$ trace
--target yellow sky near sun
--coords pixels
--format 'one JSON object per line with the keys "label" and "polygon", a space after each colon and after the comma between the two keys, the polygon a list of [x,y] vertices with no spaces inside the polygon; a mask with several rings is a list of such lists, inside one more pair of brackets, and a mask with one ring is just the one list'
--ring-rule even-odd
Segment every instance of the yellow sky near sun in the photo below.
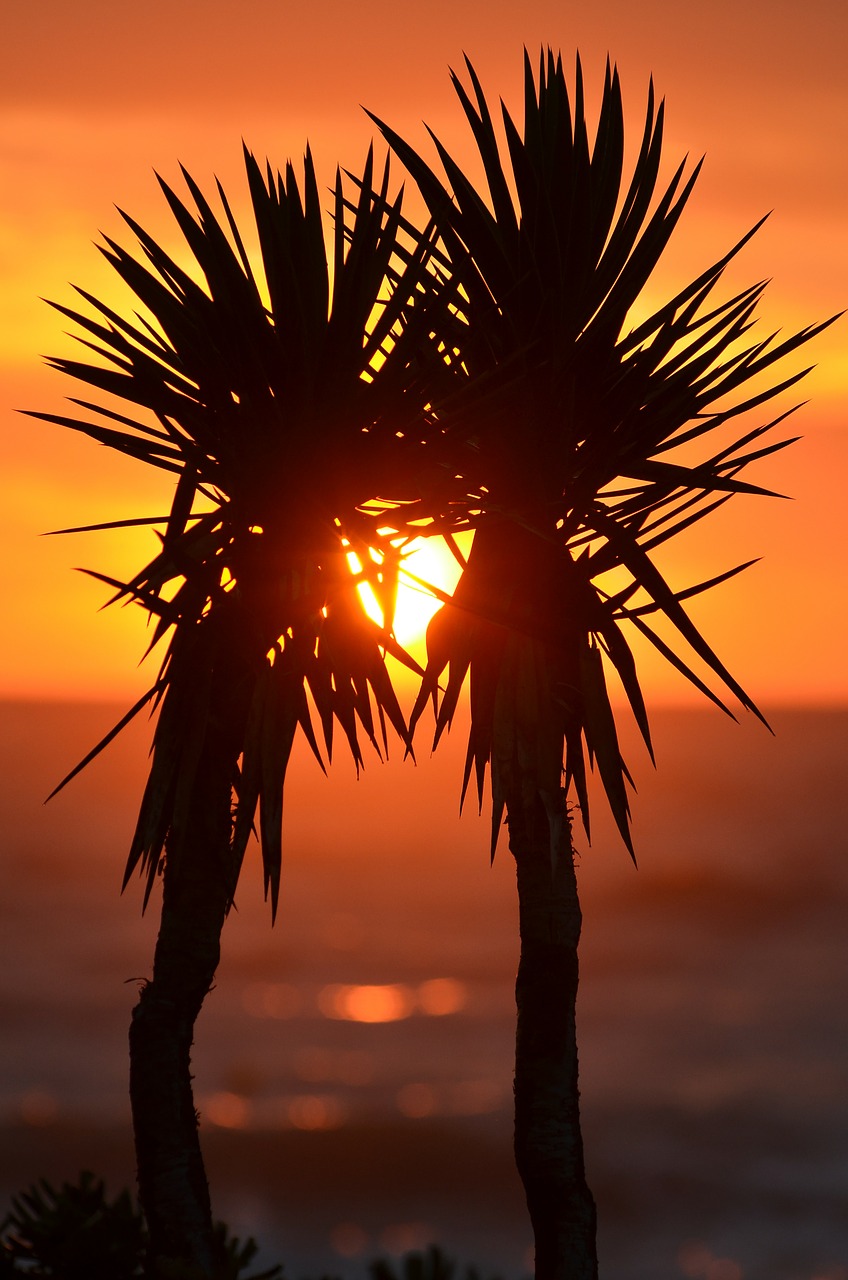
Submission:
{"label": "yellow sky near sun", "polygon": [[[649,73],[668,102],[666,174],[686,152],[708,161],[655,284],[657,302],[727,249],[765,211],[775,212],[735,266],[726,289],[770,277],[760,333],[798,328],[848,306],[848,254],[844,229],[848,174],[844,136],[848,99],[842,64],[848,25],[841,3],[811,0],[801,16],[788,0],[743,7],[726,0],[698,6],[683,23],[671,0],[651,0],[637,8],[615,0],[593,15],[577,4],[530,0],[518,12],[504,3],[434,1],[424,10],[392,4],[298,6],[261,0],[152,3],[140,12],[94,0],[73,11],[57,0],[32,8],[17,0],[8,14],[6,71],[0,90],[0,516],[5,569],[0,647],[0,696],[130,696],[143,692],[154,672],[136,669],[146,643],[144,618],[136,608],[98,612],[104,589],[70,569],[78,564],[118,575],[149,559],[150,534],[41,538],[43,530],[168,508],[168,482],[89,442],[19,416],[16,408],[58,409],[74,387],[39,364],[41,352],[72,352],[66,323],[39,299],[72,300],[69,280],[117,301],[109,270],[91,246],[101,231],[131,242],[113,205],[119,204],[167,243],[179,243],[151,170],[178,184],[180,159],[210,192],[213,173],[221,177],[237,208],[245,209],[240,138],[277,164],[299,159],[308,136],[327,185],[336,162],[358,167],[373,130],[358,105],[363,102],[424,146],[423,118],[459,156],[468,156],[466,132],[447,74],[469,51],[495,104],[500,93],[520,117],[521,47],[561,46],[568,66],[579,43],[590,105],[597,100],[607,51],[620,66],[632,145],[639,142]],[[757,555],[764,561],[691,609],[712,643],[757,701],[848,699],[844,643],[845,476],[848,464],[846,327],[843,321],[788,367],[818,365],[800,394],[812,401],[789,427],[807,438],[751,477],[794,496],[795,502],[738,500],[668,555],[664,565],[675,585],[685,585]],[[650,654],[642,654],[649,700],[685,700],[687,687]]]}

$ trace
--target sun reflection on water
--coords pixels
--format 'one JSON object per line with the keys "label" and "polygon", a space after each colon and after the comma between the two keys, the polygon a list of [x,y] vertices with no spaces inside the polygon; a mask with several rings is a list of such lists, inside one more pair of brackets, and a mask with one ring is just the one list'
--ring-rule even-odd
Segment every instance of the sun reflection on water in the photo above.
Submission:
{"label": "sun reflection on water", "polygon": [[327,1017],[363,1023],[382,1023],[402,1020],[417,1012],[430,1016],[441,1017],[459,1012],[467,1004],[467,987],[463,982],[449,978],[429,979],[415,987],[405,984],[330,984],[322,988],[318,997],[319,1010]]}
{"label": "sun reflection on water", "polygon": [[399,984],[367,985],[345,985],[331,984],[322,989],[318,997],[319,1009],[328,1017],[364,1023],[383,1023],[404,1019],[412,1013],[414,1005],[409,988]]}

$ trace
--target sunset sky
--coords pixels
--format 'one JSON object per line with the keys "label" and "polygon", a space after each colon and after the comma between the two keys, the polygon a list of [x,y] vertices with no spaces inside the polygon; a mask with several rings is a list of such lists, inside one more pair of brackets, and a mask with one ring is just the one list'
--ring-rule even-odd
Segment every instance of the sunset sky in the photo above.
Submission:
{"label": "sunset sky", "polygon": [[[0,516],[5,561],[0,696],[133,697],[149,685],[155,670],[136,666],[145,646],[144,617],[137,609],[97,612],[105,596],[99,584],[71,571],[80,565],[119,575],[143,564],[153,543],[109,534],[47,539],[44,530],[167,510],[167,482],[81,438],[18,415],[20,408],[57,411],[74,386],[41,365],[40,355],[74,353],[62,321],[40,298],[71,302],[70,281],[128,307],[92,245],[103,232],[133,244],[114,207],[119,205],[168,245],[178,240],[152,170],[178,185],[181,161],[208,192],[220,176],[237,209],[245,210],[240,139],[278,166],[301,157],[307,137],[327,185],[337,162],[356,169],[373,134],[363,104],[424,147],[424,119],[456,154],[469,144],[447,71],[469,53],[495,105],[500,94],[520,117],[522,46],[561,48],[570,75],[576,47],[582,55],[591,110],[599,95],[607,52],[620,69],[632,145],[639,142],[649,75],[667,104],[666,176],[685,154],[708,159],[668,255],[655,300],[704,269],[769,209],[773,215],[742,256],[726,288],[770,278],[758,334],[799,328],[848,307],[848,78],[848,21],[843,0],[773,1],[767,5],[724,0],[686,9],[665,0],[579,4],[549,0],[433,0],[428,4],[284,0],[150,0],[143,8],[97,0],[44,0],[38,5],[11,0],[3,15],[4,72],[0,85],[0,433]],[[805,440],[750,475],[795,500],[739,500],[682,546],[667,563],[673,584],[683,586],[759,555],[763,561],[692,610],[707,636],[757,702],[844,701],[848,698],[845,487],[848,470],[846,318],[787,366],[787,372],[816,363],[798,398],[811,400],[789,426]],[[644,678],[649,701],[690,699],[683,681],[649,661]]]}

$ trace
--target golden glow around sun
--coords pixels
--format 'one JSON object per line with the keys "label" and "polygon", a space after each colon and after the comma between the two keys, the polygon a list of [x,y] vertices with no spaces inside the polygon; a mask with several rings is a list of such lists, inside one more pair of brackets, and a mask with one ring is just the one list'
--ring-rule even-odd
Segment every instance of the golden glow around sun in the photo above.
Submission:
{"label": "golden glow around sun", "polygon": [[[399,643],[405,647],[411,647],[422,641],[428,624],[441,602],[426,586],[431,585],[448,594],[452,593],[460,576],[461,568],[450,550],[440,537],[417,539],[409,544],[403,559],[394,618],[394,633]],[[384,620],[382,610],[369,584],[361,583],[358,588],[367,614],[382,626]],[[470,547],[471,535],[461,535],[458,541],[462,554],[467,556]],[[361,565],[355,553],[350,552],[347,557],[355,574],[361,571]]]}

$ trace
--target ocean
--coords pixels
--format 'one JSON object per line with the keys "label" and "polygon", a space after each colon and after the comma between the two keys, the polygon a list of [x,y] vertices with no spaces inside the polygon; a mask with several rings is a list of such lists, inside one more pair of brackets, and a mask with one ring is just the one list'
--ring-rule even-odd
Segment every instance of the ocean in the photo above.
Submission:
{"label": "ocean", "polygon": [[[584,917],[578,1025],[586,1170],[598,1204],[602,1280],[848,1280],[848,710],[773,709],[773,736],[749,716],[737,725],[715,710],[660,710],[653,717],[657,770],[628,729],[623,749],[638,789],[633,801],[637,871],[594,795],[591,848],[578,830],[579,880]],[[240,1234],[257,1236],[263,1262],[284,1261],[287,1278],[364,1276],[364,1261],[438,1241],[459,1259],[509,1280],[529,1275],[532,1239],[511,1154],[511,1080],[517,929],[514,874],[505,838],[489,866],[487,813],[457,812],[464,742],[462,725],[432,759],[422,733],[418,762],[370,759],[360,780],[341,754],[326,779],[303,752],[293,762],[285,800],[283,880],[279,918],[272,929],[255,849],[245,863],[237,905],[224,930],[222,965],[198,1025],[194,1056],[195,1088],[215,1210]],[[48,806],[44,796],[123,712],[122,706],[0,703],[0,921],[0,1206],[42,1174],[55,1183],[92,1167],[116,1191],[133,1180],[127,1085],[127,1028],[138,985],[150,973],[158,900],[142,918],[140,884],[119,889],[146,763],[150,726],[136,724]]]}

